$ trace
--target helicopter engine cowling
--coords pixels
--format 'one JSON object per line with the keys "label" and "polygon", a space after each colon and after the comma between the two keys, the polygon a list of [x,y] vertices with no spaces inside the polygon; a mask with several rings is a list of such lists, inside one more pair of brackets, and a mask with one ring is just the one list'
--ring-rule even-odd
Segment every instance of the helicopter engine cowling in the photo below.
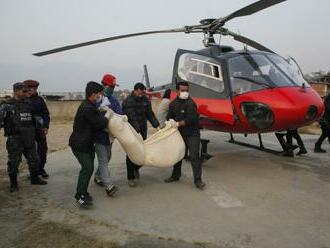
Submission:
{"label": "helicopter engine cowling", "polygon": [[[293,87],[284,87],[282,88],[267,89],[248,93],[236,96],[233,99],[234,105],[238,116],[238,120],[233,128],[233,132],[265,132],[280,131],[289,129],[293,129],[308,125],[317,120],[321,117],[324,111],[324,108],[322,100],[318,94],[311,88]],[[258,98],[258,102],[254,101]]]}

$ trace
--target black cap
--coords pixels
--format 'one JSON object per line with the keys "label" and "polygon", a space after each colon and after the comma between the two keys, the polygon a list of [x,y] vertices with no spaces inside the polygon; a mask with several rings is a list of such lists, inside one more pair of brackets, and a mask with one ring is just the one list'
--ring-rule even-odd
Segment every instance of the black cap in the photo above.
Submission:
{"label": "black cap", "polygon": [[134,86],[134,90],[139,90],[137,89],[142,90],[146,90],[146,89],[145,85],[140,82],[137,82]]}
{"label": "black cap", "polygon": [[91,81],[87,83],[85,91],[86,95],[86,99],[87,98],[93,94],[94,93],[98,93],[103,91],[104,87],[100,84],[93,81]]}
{"label": "black cap", "polygon": [[29,90],[28,89],[27,85],[21,82],[16,82],[18,83],[13,84],[13,88],[14,92],[21,90],[25,91]]}

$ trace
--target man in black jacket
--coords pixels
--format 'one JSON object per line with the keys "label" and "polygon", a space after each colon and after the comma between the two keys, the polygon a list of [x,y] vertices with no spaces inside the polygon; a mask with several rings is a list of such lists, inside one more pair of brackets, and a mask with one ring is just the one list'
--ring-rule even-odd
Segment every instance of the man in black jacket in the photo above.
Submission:
{"label": "man in black jacket", "polygon": [[[151,123],[154,128],[159,127],[159,123],[152,110],[151,104],[149,100],[145,95],[146,87],[141,83],[135,83],[133,92],[123,101],[122,106],[123,112],[128,116],[128,122],[135,128],[136,132],[140,133],[143,139],[147,139],[147,120]],[[132,162],[127,155],[126,159],[127,171],[128,184],[132,187],[136,187],[136,183],[133,179],[139,179],[139,171],[140,167]]]}
{"label": "man in black jacket", "polygon": [[49,111],[45,102],[43,98],[39,96],[37,90],[40,82],[33,80],[25,80],[24,83],[28,86],[30,93],[29,99],[32,107],[36,115],[37,120],[39,124],[36,130],[36,134],[37,152],[39,156],[39,174],[44,178],[48,178],[49,176],[44,168],[47,161],[47,151],[48,149],[46,135],[47,137],[49,126],[50,120]]}
{"label": "man in black jacket", "polygon": [[[177,98],[173,100],[170,104],[167,119],[174,119],[178,124],[179,130],[189,151],[193,173],[194,183],[197,188],[202,189],[205,187],[205,183],[201,180],[202,172],[199,150],[200,150],[200,143],[199,116],[197,112],[197,107],[195,103],[189,96],[189,87],[188,83],[184,82],[179,82],[177,85]],[[171,177],[165,180],[166,183],[170,183],[179,180],[181,176],[181,169],[182,161],[180,161],[174,165]]]}
{"label": "man in black jacket", "polygon": [[73,132],[70,137],[69,142],[73,153],[81,165],[81,169],[79,175],[75,197],[78,204],[82,207],[88,207],[92,205],[92,198],[87,191],[90,179],[93,173],[95,152],[94,145],[95,133],[106,128],[108,124],[108,120],[109,116],[105,115],[98,111],[97,104],[102,98],[103,92],[103,86],[95,82],[88,82],[85,91],[86,95],[86,99],[80,104],[74,119]]}
{"label": "man in black jacket", "polygon": [[39,172],[38,157],[35,146],[35,133],[36,127],[35,116],[30,104],[25,98],[28,90],[24,83],[19,82],[13,85],[14,97],[4,102],[0,106],[0,127],[4,127],[5,136],[7,137],[6,147],[8,152],[8,173],[10,180],[10,193],[18,190],[17,176],[19,163],[21,162],[22,153],[24,153],[28,162],[29,170],[31,177],[31,184],[43,185],[48,183],[38,177]]}
{"label": "man in black jacket", "polygon": [[330,145],[330,93],[325,97],[324,101],[325,111],[323,116],[319,121],[320,126],[322,131],[321,135],[315,144],[314,152],[317,153],[324,153],[327,151],[323,149],[322,150],[321,146],[324,140],[327,138]]}

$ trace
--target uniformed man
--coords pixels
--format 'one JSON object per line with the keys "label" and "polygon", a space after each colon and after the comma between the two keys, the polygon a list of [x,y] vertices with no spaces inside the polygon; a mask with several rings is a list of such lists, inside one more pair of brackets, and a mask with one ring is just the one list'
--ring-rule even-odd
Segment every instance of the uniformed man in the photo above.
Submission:
{"label": "uniformed man", "polygon": [[48,148],[46,135],[47,137],[49,126],[50,120],[49,111],[45,102],[43,98],[39,96],[37,90],[40,82],[33,80],[25,80],[24,83],[28,86],[29,90],[29,98],[32,107],[35,113],[36,117],[39,122],[39,125],[36,130],[36,134],[37,152],[39,156],[39,175],[44,178],[48,178],[49,176],[44,168],[47,161],[47,152]]}
{"label": "uniformed man", "polygon": [[[202,180],[202,170],[199,151],[200,143],[199,116],[197,111],[197,107],[195,103],[189,96],[189,87],[188,83],[184,82],[179,82],[177,85],[177,97],[170,103],[169,108],[169,112],[166,119],[174,119],[178,123],[178,127],[181,135],[189,151],[195,186],[199,189],[204,190],[205,184]],[[181,176],[181,169],[182,161],[179,161],[173,168],[172,174],[169,178],[165,179],[165,182],[168,183],[174,182],[179,180]]]}
{"label": "uniformed man", "polygon": [[0,105],[0,124],[4,127],[5,135],[7,139],[6,147],[8,152],[8,173],[10,181],[10,193],[18,190],[17,176],[18,168],[23,153],[25,154],[27,159],[31,178],[31,184],[45,185],[47,182],[39,178],[38,173],[39,175],[38,157],[35,146],[35,137],[36,123],[34,114],[30,104],[25,98],[28,90],[27,86],[23,83],[18,82],[13,85],[14,96]]}

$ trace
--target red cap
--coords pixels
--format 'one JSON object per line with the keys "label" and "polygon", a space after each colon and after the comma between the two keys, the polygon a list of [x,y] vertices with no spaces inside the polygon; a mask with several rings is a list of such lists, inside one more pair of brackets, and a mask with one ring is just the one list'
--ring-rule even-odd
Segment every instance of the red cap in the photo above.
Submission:
{"label": "red cap", "polygon": [[104,86],[111,86],[116,87],[114,86],[119,86],[116,82],[116,77],[110,74],[105,74],[103,77],[102,81],[101,81]]}
{"label": "red cap", "polygon": [[31,80],[26,80],[23,82],[26,86],[31,88],[34,87],[38,87],[39,86],[39,82],[35,80],[33,80],[29,79]]}

